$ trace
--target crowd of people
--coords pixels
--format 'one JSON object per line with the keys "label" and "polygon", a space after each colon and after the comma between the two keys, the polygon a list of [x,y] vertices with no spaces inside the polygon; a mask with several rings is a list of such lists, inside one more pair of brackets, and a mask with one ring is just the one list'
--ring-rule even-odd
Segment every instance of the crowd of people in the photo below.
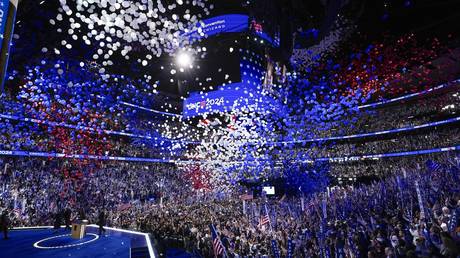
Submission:
{"label": "crowd of people", "polygon": [[[458,257],[460,236],[458,216],[460,212],[460,166],[457,154],[452,153],[427,162],[418,161],[400,167],[398,163],[391,167],[391,174],[379,173],[377,164],[371,173],[382,177],[371,183],[352,186],[337,186],[327,191],[308,196],[299,195],[271,197],[250,194],[244,205],[239,196],[249,189],[224,195],[194,189],[189,179],[173,165],[157,165],[114,162],[86,165],[83,177],[78,177],[78,171],[70,169],[78,164],[63,160],[21,159],[11,158],[2,160],[1,185],[2,206],[12,210],[12,225],[19,226],[53,224],[57,214],[69,208],[73,211],[72,219],[83,216],[94,222],[98,220],[101,209],[106,211],[108,225],[150,232],[160,240],[176,239],[189,251],[205,257],[213,255],[212,238],[209,229],[210,224],[214,225],[229,257],[266,257],[273,256],[272,244],[274,240],[283,256],[300,257],[319,257],[319,253],[326,257]],[[71,175],[67,177],[61,173],[63,167],[69,169]],[[262,225],[260,219],[267,215],[269,222]],[[336,164],[343,171],[349,168],[344,164]]]}
{"label": "crowd of people", "polygon": [[[206,257],[213,255],[212,241],[208,226],[212,222],[217,229],[230,257],[270,257],[274,255],[271,245],[273,239],[278,242],[282,256],[299,257],[341,257],[459,257],[460,232],[458,216],[460,209],[459,181],[460,173],[458,161],[450,159],[448,163],[433,167],[434,162],[428,165],[404,172],[399,171],[395,174],[367,185],[352,187],[336,187],[327,194],[322,193],[308,198],[297,197],[269,199],[263,197],[251,201],[246,208],[238,198],[215,200],[192,205],[166,205],[161,209],[151,209],[145,214],[140,229],[153,232],[163,238],[172,237],[183,240],[185,246],[191,250],[197,250]],[[268,213],[270,222],[262,227],[259,219]],[[288,242],[293,243],[290,251]],[[418,201],[422,198],[422,207]],[[421,197],[416,196],[420,190]]]}
{"label": "crowd of people", "polygon": [[388,153],[397,152],[412,151],[456,146],[460,143],[459,130],[454,124],[452,127],[444,127],[436,128],[428,132],[419,131],[411,134],[400,135],[394,134],[384,137],[377,135],[364,141],[362,138],[353,139],[340,142],[326,142],[321,145],[309,147],[306,151],[310,152],[312,157],[341,157]]}
{"label": "crowd of people", "polygon": [[[107,209],[107,211],[120,211],[139,202],[142,203],[159,200],[161,196],[167,199],[180,197],[175,195],[180,193],[181,179],[172,165],[164,164],[135,164],[119,162],[92,163],[88,165],[76,160],[52,160],[20,158],[2,160],[2,166],[0,187],[3,206],[12,207],[19,216],[15,216],[14,225],[42,225],[53,224],[53,220],[56,214],[67,208],[71,208],[77,212],[83,210],[86,217],[94,219],[100,210]],[[121,218],[112,218],[116,215],[108,212],[109,221],[117,221]],[[166,190],[171,194],[165,195]]]}
{"label": "crowd of people", "polygon": [[[341,127],[334,130],[323,132],[328,133],[321,137],[326,137],[344,135],[349,135],[381,131],[409,127],[440,121],[444,118],[449,118],[458,115],[459,110],[460,98],[458,91],[459,83],[448,86],[449,91],[443,92],[438,92],[438,95],[431,96],[427,94],[422,94],[420,98],[412,98],[405,102],[401,101],[389,106],[383,106],[373,109],[371,108],[363,109],[357,121],[351,127]],[[376,123],[376,118],[380,119]]]}
{"label": "crowd of people", "polygon": [[[53,133],[52,127],[46,126],[34,123],[0,118],[1,123],[0,128],[0,150],[17,150],[51,152],[57,152],[69,154],[92,154],[110,156],[120,156],[154,158],[177,158],[181,152],[187,148],[187,144],[179,146],[176,152],[171,151],[174,142],[165,142],[160,136],[156,146],[152,146],[152,141],[140,138],[132,137],[122,137],[114,135],[93,133],[84,135],[89,139],[99,139],[99,144],[105,146],[98,151],[89,149],[85,146],[83,141],[78,141],[68,137],[70,144],[59,147],[59,141],[62,141],[62,134],[50,134],[50,129]],[[311,157],[319,158],[326,157],[344,157],[356,155],[376,154],[394,152],[429,149],[435,148],[456,146],[460,142],[458,129],[454,126],[444,127],[435,127],[435,130],[428,132],[421,131],[416,133],[403,135],[393,134],[387,137],[376,136],[366,141],[360,139],[337,142],[330,141],[320,142],[313,146],[308,144],[308,152]],[[170,150],[167,154],[161,151],[166,148]],[[65,149],[71,145],[71,151]],[[85,134],[84,130],[78,133]]]}
{"label": "crowd of people", "polygon": [[419,156],[404,156],[392,159],[390,161],[386,158],[362,160],[338,162],[334,163],[334,165],[330,167],[330,172],[334,177],[339,178],[339,177],[346,178],[370,177],[375,178],[384,178],[397,172],[402,172],[402,170],[419,170],[426,159],[439,159],[439,154],[435,153]]}

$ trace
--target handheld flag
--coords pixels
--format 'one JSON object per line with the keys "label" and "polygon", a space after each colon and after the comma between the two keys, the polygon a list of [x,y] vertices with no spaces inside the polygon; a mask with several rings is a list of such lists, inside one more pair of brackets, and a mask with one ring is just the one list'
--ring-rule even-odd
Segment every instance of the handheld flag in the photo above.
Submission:
{"label": "handheld flag", "polygon": [[218,257],[220,255],[224,255],[225,258],[227,256],[226,253],[224,245],[223,245],[221,240],[217,233],[217,232],[213,224],[210,224],[210,228],[212,237],[212,244],[214,253],[214,257]]}
{"label": "handheld flag", "polygon": [[259,219],[259,228],[264,227],[262,226],[269,225],[271,227],[270,219],[267,207],[265,204],[265,214],[260,216]]}

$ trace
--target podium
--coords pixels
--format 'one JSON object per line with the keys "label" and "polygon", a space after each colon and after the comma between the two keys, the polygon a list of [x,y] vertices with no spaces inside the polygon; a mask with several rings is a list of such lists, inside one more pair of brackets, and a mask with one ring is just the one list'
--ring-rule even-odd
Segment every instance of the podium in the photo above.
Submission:
{"label": "podium", "polygon": [[76,223],[73,223],[72,226],[71,237],[75,239],[81,239],[85,236],[86,226],[88,223],[88,221],[87,220],[83,220]]}

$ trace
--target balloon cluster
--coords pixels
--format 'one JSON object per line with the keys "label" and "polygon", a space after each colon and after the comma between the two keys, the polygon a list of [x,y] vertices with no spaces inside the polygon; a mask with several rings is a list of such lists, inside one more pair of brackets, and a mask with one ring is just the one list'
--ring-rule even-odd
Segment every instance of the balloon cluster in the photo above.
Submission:
{"label": "balloon cluster", "polygon": [[[42,60],[41,64],[26,68],[25,73],[15,72],[10,74],[10,80],[25,82],[19,88],[15,104],[4,111],[18,117],[24,117],[55,125],[48,129],[38,128],[32,123],[27,123],[26,128],[30,125],[30,130],[22,130],[24,122],[12,124],[9,128],[14,132],[22,132],[23,139],[28,139],[28,146],[37,145],[38,140],[43,143],[42,146],[35,146],[35,150],[50,151],[57,151],[52,141],[43,135],[50,133],[54,127],[66,128],[67,133],[73,132],[73,130],[91,132],[96,138],[103,134],[104,140],[113,142],[118,140],[109,132],[114,132],[119,135],[128,134],[134,137],[127,141],[123,140],[119,143],[133,143],[130,148],[138,148],[137,153],[142,153],[142,149],[157,149],[156,154],[161,157],[168,157],[177,153],[183,145],[181,141],[168,138],[181,136],[176,134],[177,126],[172,126],[176,118],[172,118],[170,122],[165,122],[166,118],[158,115],[156,121],[143,119],[138,109],[120,104],[124,100],[129,100],[141,105],[149,105],[158,99],[154,86],[140,79],[133,80],[128,77],[112,74],[108,80],[104,79],[102,75],[96,71],[89,65],[59,60]],[[4,98],[2,102],[6,104]]]}
{"label": "balloon cluster", "polygon": [[[86,44],[97,48],[92,58],[104,66],[112,65],[114,61],[110,58],[116,53],[120,53],[125,59],[130,59],[130,54],[139,45],[149,53],[136,61],[145,66],[155,57],[160,57],[163,53],[170,54],[174,53],[179,49],[190,45],[191,41],[182,35],[193,29],[199,22],[202,15],[208,15],[214,5],[207,4],[207,0],[191,0],[162,1],[144,0],[140,1],[118,0],[82,0],[74,1],[60,0],[61,7],[55,19],[51,19],[50,23],[57,26],[57,32],[67,32],[73,41],[81,40]],[[68,49],[72,48],[71,42],[63,40],[62,45]]]}
{"label": "balloon cluster", "polygon": [[421,64],[428,63],[437,57],[441,48],[438,40],[432,40],[428,47],[418,43],[414,35],[406,35],[396,40],[388,39],[381,43],[370,45],[363,50],[346,51],[346,55],[337,50],[331,52],[331,56],[323,55],[314,64],[308,59],[298,59],[296,69],[287,75],[285,83],[269,92],[263,92],[261,98],[255,101],[256,104],[226,112],[222,112],[217,116],[206,116],[199,123],[203,137],[201,145],[188,151],[185,156],[189,159],[204,163],[208,171],[216,171],[212,176],[215,182],[225,182],[232,184],[244,179],[264,179],[285,175],[292,170],[292,165],[286,165],[281,161],[290,160],[289,164],[296,164],[310,162],[334,142],[311,142],[306,140],[326,135],[330,136],[331,129],[335,129],[335,133],[340,135],[357,122],[362,112],[358,107],[373,98],[409,91],[410,88],[420,88],[418,84],[429,85],[429,77],[424,73],[410,72]]}
{"label": "balloon cluster", "polygon": [[[200,145],[188,151],[185,155],[188,159],[201,161],[203,166],[209,171],[214,171],[213,179],[234,184],[241,180],[250,178],[256,180],[283,175],[283,169],[273,169],[277,166],[283,166],[282,161],[288,159],[294,163],[311,160],[312,152],[316,149],[310,144],[306,144],[303,140],[314,138],[318,131],[324,131],[350,121],[350,117],[355,117],[359,114],[358,105],[363,103],[369,98],[369,94],[363,94],[359,89],[346,96],[326,82],[319,85],[310,84],[305,78],[300,78],[295,74],[290,74],[288,78],[286,87],[282,90],[277,91],[276,95],[267,93],[263,97],[263,101],[259,101],[244,108],[234,110],[218,117],[210,117],[201,121],[200,126],[206,138],[202,140]],[[293,87],[303,95],[294,95]],[[321,148],[321,142],[314,144],[316,148]]]}
{"label": "balloon cluster", "polygon": [[351,36],[354,31],[356,30],[357,26],[353,24],[353,22],[341,16],[336,19],[334,26],[330,32],[321,40],[319,44],[314,45],[306,49],[295,49],[291,58],[291,62],[296,65],[303,67],[310,67],[318,64],[325,58],[333,54],[338,51],[342,42]]}
{"label": "balloon cluster", "polygon": [[328,81],[345,95],[354,94],[349,91],[360,90],[365,93],[372,93],[379,96],[409,92],[415,90],[419,90],[421,86],[429,86],[432,82],[429,65],[437,58],[443,49],[440,41],[435,38],[424,42],[419,42],[414,34],[408,34],[398,38],[386,37],[381,41],[372,43],[362,49],[362,47],[354,45],[348,48],[343,47],[333,52],[329,55],[317,56],[317,62],[311,62],[310,56],[301,55],[297,55],[293,63],[299,71],[304,73],[304,77],[310,81],[317,83],[323,81]]}
{"label": "balloon cluster", "polygon": [[326,188],[329,184],[330,179],[329,176],[329,164],[321,162],[315,162],[311,164],[287,163],[285,171],[283,178],[285,178],[286,190],[293,192],[300,192],[308,195],[317,192],[325,192]]}

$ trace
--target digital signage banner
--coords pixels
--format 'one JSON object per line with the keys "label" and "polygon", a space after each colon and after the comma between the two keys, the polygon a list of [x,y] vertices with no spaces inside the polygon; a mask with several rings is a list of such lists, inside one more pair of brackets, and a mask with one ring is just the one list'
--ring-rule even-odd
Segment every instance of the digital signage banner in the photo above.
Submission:
{"label": "digital signage banner", "polygon": [[203,38],[208,36],[212,36],[221,33],[229,33],[240,32],[248,30],[249,24],[249,18],[247,15],[235,14],[229,14],[215,17],[203,20],[194,27],[188,32],[181,35],[184,37],[189,37],[191,40]]}
{"label": "digital signage banner", "polygon": [[[24,151],[20,151],[0,150],[0,156],[13,156],[36,157],[53,157],[62,158],[85,159],[108,160],[129,161],[142,162],[165,163],[198,163],[201,161],[195,161],[160,159],[147,158],[129,157],[100,156],[92,155],[67,154],[57,153],[34,152]],[[319,158],[315,160],[302,160],[301,162],[327,161],[332,162],[344,162],[362,160],[378,159],[383,158],[416,155],[421,155],[433,153],[457,151],[460,151],[460,146],[451,146],[453,147],[448,147],[432,149],[392,153],[387,153],[366,155],[345,157],[341,157]]]}
{"label": "digital signage banner", "polygon": [[230,111],[239,107],[239,103],[248,99],[249,96],[240,90],[230,89],[226,89],[224,90],[220,90],[209,92],[205,95],[205,94],[192,93],[189,97],[184,100],[183,109],[183,117],[192,117],[209,113],[223,112]]}
{"label": "digital signage banner", "polygon": [[256,107],[262,104],[265,105],[269,105],[272,101],[267,97],[260,94],[256,89],[252,88],[252,89],[243,83],[233,83],[235,84],[228,85],[224,87],[220,87],[219,90],[208,92],[206,94],[192,93],[189,97],[184,100],[183,107],[183,117],[188,118],[202,115],[210,113],[227,112],[235,111],[245,107]]}
{"label": "digital signage banner", "polygon": [[3,40],[6,23],[8,15],[9,1],[10,0],[0,0],[0,46]]}

